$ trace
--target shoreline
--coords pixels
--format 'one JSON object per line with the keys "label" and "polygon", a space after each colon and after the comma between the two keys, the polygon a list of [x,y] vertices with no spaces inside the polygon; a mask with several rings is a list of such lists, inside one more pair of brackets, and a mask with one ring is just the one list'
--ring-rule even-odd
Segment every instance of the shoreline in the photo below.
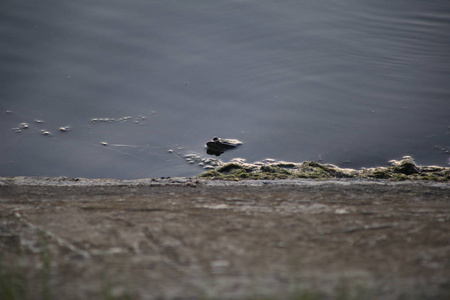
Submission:
{"label": "shoreline", "polygon": [[241,159],[235,159],[230,162],[218,164],[214,167],[210,166],[207,171],[192,177],[162,177],[131,179],[92,178],[57,176],[0,176],[0,185],[38,185],[83,186],[130,185],[134,186],[141,185],[182,185],[193,186],[198,184],[219,186],[228,185],[251,186],[274,185],[305,185],[320,184],[317,182],[326,182],[339,184],[374,183],[381,184],[407,182],[421,183],[428,182],[438,182],[443,183],[450,182],[450,167],[432,166],[423,166],[417,165],[410,156],[405,156],[400,160],[390,160],[390,166],[355,169],[349,168],[341,168],[332,164],[324,164],[313,161],[308,161],[297,163],[280,161],[248,163]]}
{"label": "shoreline", "polygon": [[404,186],[409,185],[424,186],[444,188],[450,188],[450,183],[445,181],[409,180],[396,181],[383,179],[351,178],[304,179],[303,178],[289,179],[262,179],[232,180],[210,179],[198,177],[172,177],[150,178],[124,180],[107,178],[100,179],[59,177],[31,176],[16,176],[12,177],[0,177],[0,187],[15,186],[70,187],[84,187],[88,186],[93,187],[119,186],[140,187],[165,186],[200,187],[217,187],[221,186],[228,187],[252,187],[275,186],[297,186],[312,187],[329,185],[338,186]]}

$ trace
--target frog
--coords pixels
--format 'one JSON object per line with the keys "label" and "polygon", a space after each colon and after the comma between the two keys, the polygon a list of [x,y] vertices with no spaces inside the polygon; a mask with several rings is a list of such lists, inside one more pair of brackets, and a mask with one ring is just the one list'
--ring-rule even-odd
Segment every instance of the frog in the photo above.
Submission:
{"label": "frog", "polygon": [[242,144],[242,142],[236,139],[226,139],[215,137],[214,138],[206,143],[207,148],[206,152],[210,155],[214,155],[219,156],[228,150],[233,149],[237,147]]}

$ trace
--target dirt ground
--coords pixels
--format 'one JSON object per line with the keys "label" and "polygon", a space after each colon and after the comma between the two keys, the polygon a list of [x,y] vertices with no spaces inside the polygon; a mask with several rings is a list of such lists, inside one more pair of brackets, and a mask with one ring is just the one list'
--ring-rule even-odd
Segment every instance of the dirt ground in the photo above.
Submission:
{"label": "dirt ground", "polygon": [[[399,182],[358,180],[333,180],[325,181],[303,180],[227,182],[221,181],[202,181],[186,178],[125,181],[58,178],[0,178],[0,247],[2,254],[0,277],[20,297],[4,299],[261,299],[450,299],[450,183]],[[10,290],[2,284],[0,295]]]}

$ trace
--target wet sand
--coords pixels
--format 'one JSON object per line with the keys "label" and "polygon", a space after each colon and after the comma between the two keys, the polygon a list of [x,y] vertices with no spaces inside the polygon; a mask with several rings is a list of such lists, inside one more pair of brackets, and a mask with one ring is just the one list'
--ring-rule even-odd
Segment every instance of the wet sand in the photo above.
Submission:
{"label": "wet sand", "polygon": [[336,180],[299,180],[211,181],[194,178],[168,178],[133,180],[13,177],[0,179],[0,246],[3,254],[2,271],[9,279],[18,277],[28,294],[25,299],[287,299],[386,299],[448,299],[450,292],[450,183],[348,179]]}

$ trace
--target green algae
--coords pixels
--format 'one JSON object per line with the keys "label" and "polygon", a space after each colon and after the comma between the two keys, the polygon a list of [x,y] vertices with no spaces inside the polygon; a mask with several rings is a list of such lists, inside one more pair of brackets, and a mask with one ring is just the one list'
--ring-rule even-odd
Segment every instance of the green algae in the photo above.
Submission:
{"label": "green algae", "polygon": [[379,179],[395,181],[413,180],[445,182],[450,181],[450,167],[428,166],[417,166],[411,157],[405,156],[402,160],[398,161],[394,160],[390,161],[391,166],[372,168],[364,168],[359,170],[347,168],[343,168],[330,164],[324,164],[313,161],[306,161],[302,163],[288,163],[284,162],[263,164],[264,165],[232,162],[212,170],[200,174],[198,177],[213,180],[233,180],[235,181],[248,179],[253,180],[296,179],[294,178],[313,179],[320,180],[342,178],[369,179]]}

